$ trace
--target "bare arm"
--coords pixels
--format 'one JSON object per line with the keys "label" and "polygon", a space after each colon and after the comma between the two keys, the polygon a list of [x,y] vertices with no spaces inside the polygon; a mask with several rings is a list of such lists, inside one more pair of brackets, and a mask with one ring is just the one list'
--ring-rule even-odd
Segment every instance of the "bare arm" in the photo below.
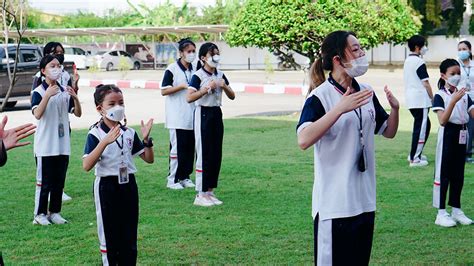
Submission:
{"label": "bare arm", "polygon": [[383,136],[387,138],[394,138],[397,132],[399,123],[399,102],[388,88],[389,87],[385,86],[384,89],[388,101],[391,107],[391,111],[389,116],[387,120],[387,127],[383,133]]}
{"label": "bare arm", "polygon": [[466,90],[462,89],[455,92],[448,105],[444,110],[439,110],[436,112],[438,117],[439,122],[441,126],[445,126],[448,122],[450,117],[451,117],[453,111],[456,104],[464,95]]}
{"label": "bare arm", "polygon": [[194,102],[202,97],[207,94],[210,89],[212,89],[208,86],[204,86],[206,87],[203,87],[199,90],[188,89],[187,99],[188,103],[190,103]]}
{"label": "bare arm", "polygon": [[432,102],[433,100],[433,92],[431,86],[429,82],[429,80],[424,80],[423,82],[423,86],[424,86],[431,100]]}
{"label": "bare arm", "polygon": [[81,105],[75,90],[71,87],[69,87],[67,88],[68,92],[73,99],[74,103],[74,115],[77,117],[81,117],[82,113],[82,110]]}
{"label": "bare arm", "polygon": [[83,159],[83,169],[86,171],[90,171],[95,165],[99,160],[102,154],[107,146],[112,143],[121,135],[120,126],[116,125],[118,126],[113,127],[107,134],[105,138],[101,140],[91,153],[90,153],[85,157]]}
{"label": "bare arm", "polygon": [[57,85],[53,85],[48,87],[44,95],[41,100],[39,105],[33,110],[33,114],[37,120],[41,119],[41,118],[45,111],[50,98],[52,96],[58,93],[59,92],[59,88]]}
{"label": "bare arm", "polygon": [[154,162],[154,152],[153,147],[145,147],[144,151],[141,155],[140,153],[141,160],[142,159],[146,162],[150,164]]}
{"label": "bare arm", "polygon": [[161,94],[164,96],[176,93],[176,92],[187,89],[188,87],[188,85],[184,83],[174,87],[169,87],[161,89]]}
{"label": "bare arm", "polygon": [[223,89],[225,93],[230,100],[234,100],[235,98],[235,94],[231,87],[224,82],[224,80],[222,80],[222,82],[221,86]]}

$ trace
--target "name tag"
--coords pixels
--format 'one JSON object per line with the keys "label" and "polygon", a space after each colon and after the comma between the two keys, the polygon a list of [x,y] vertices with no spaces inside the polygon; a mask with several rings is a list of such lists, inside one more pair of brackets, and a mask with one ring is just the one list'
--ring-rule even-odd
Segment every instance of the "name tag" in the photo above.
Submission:
{"label": "name tag", "polygon": [[125,163],[121,163],[120,167],[119,168],[118,183],[121,184],[125,184],[129,183],[129,178],[127,165]]}
{"label": "name tag", "polygon": [[63,123],[59,123],[58,128],[58,134],[60,138],[64,137],[65,132],[64,131],[64,125]]}
{"label": "name tag", "polygon": [[461,130],[459,136],[459,144],[466,144],[467,142],[468,131],[466,130]]}

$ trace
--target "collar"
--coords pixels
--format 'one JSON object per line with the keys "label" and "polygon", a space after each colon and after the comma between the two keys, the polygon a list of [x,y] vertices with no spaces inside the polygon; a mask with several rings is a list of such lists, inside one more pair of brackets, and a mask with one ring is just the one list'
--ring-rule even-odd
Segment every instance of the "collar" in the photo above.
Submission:
{"label": "collar", "polygon": [[[99,127],[106,133],[107,133],[111,130],[110,129],[102,120],[99,124]],[[124,131],[128,130],[127,129],[126,127],[120,124],[120,128]]]}
{"label": "collar", "polygon": [[[202,66],[202,70],[210,76],[214,75],[213,74],[209,72],[203,67]],[[217,73],[217,69],[216,67],[214,73],[216,76],[218,72]]]}
{"label": "collar", "polygon": [[454,92],[455,94],[456,90],[452,91],[447,88],[444,86],[443,85],[443,89],[450,97]]}
{"label": "collar", "polygon": [[188,69],[182,64],[180,58],[179,60],[178,58],[177,63],[181,70],[185,72],[186,71],[192,71],[193,69],[192,63],[189,64],[189,68]]}
{"label": "collar", "polygon": [[421,56],[415,53],[411,53],[411,54],[408,55],[410,56],[414,56],[419,57]]}
{"label": "collar", "polygon": [[[343,94],[346,92],[346,88],[345,88],[341,85],[333,78],[331,73],[329,73],[328,81],[340,92]],[[352,80],[352,86],[356,91],[360,91],[360,86],[357,81],[356,81],[354,77]]]}
{"label": "collar", "polygon": [[[46,90],[49,86],[46,81],[46,79],[43,79],[42,84],[43,89]],[[61,91],[64,91],[63,87],[56,81],[56,85],[60,88]]]}

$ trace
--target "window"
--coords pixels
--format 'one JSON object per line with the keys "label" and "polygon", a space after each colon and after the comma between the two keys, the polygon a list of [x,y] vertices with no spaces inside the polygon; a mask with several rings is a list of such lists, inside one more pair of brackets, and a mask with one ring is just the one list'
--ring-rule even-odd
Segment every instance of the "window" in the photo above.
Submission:
{"label": "window", "polygon": [[123,51],[120,51],[120,55],[123,56],[127,57],[131,57],[129,54]]}
{"label": "window", "polygon": [[80,48],[73,48],[74,50],[74,54],[77,55],[84,55],[86,54],[85,51]]}
{"label": "window", "polygon": [[66,47],[64,53],[67,54],[74,54],[73,49],[74,48]]}
{"label": "window", "polygon": [[109,53],[111,56],[118,56],[118,55],[117,51],[113,51]]}
{"label": "window", "polygon": [[39,55],[37,50],[21,50],[21,53],[23,58],[23,62],[27,63],[30,62],[37,62],[39,59],[40,61],[40,55]]}

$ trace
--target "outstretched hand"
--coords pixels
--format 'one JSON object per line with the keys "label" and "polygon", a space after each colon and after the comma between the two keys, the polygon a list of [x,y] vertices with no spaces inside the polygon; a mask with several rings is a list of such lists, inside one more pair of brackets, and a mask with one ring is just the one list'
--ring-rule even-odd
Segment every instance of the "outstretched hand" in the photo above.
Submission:
{"label": "outstretched hand", "polygon": [[141,120],[141,130],[142,136],[144,140],[148,139],[153,125],[153,119],[149,119],[147,123],[145,124],[143,120]]}
{"label": "outstretched hand", "polygon": [[5,116],[0,124],[0,139],[2,139],[6,150],[31,144],[31,142],[19,142],[23,139],[33,134],[35,131],[36,126],[30,123],[21,125],[12,129],[4,130],[8,120],[8,116]]}

